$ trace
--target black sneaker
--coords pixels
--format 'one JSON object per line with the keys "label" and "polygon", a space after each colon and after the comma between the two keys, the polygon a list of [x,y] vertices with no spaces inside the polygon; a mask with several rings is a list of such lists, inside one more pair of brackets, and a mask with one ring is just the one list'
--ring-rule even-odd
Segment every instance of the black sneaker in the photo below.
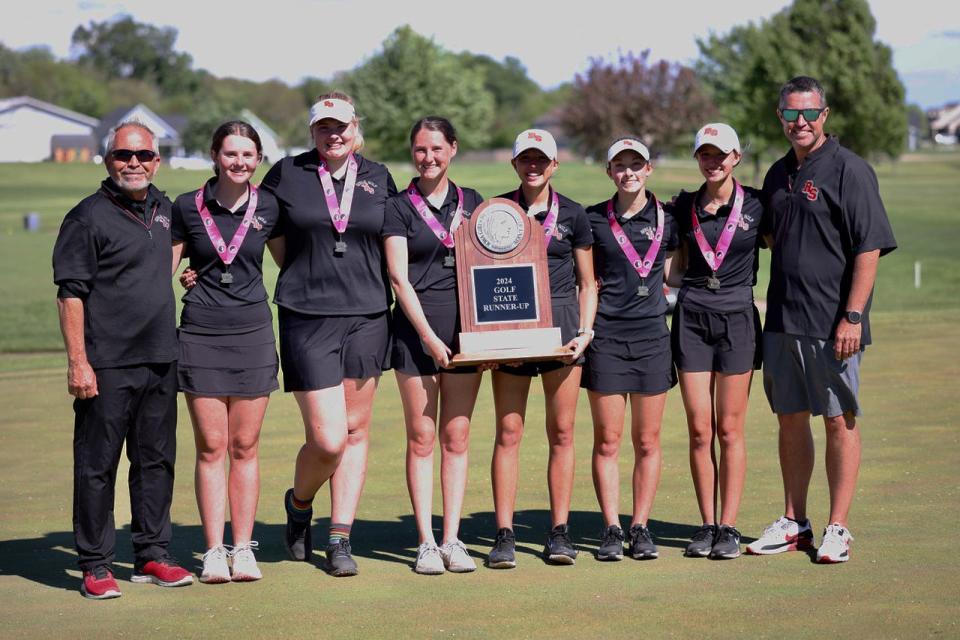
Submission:
{"label": "black sneaker", "polygon": [[659,553],[657,548],[653,541],[652,534],[646,526],[638,524],[631,526],[629,533],[629,545],[631,557],[635,559],[654,559],[658,557]]}
{"label": "black sneaker", "polygon": [[736,528],[726,525],[721,525],[711,552],[709,556],[712,559],[733,559],[741,556],[740,544],[741,534]]}
{"label": "black sneaker", "polygon": [[709,556],[719,529],[715,524],[704,524],[693,535],[685,551],[685,556],[690,557],[705,557]]}
{"label": "black sneaker", "polygon": [[291,488],[285,493],[284,504],[287,517],[285,531],[285,547],[290,558],[297,561],[309,561],[312,554],[311,528],[312,518],[312,508],[305,521],[301,520],[302,515],[293,513],[292,508],[293,489]]}
{"label": "black sneaker", "polygon": [[597,555],[598,560],[613,561],[617,561],[622,560],[624,548],[624,533],[620,526],[615,525],[611,525],[601,532],[601,543],[598,550]]}
{"label": "black sneaker", "polygon": [[573,546],[569,534],[569,530],[567,524],[562,524],[554,527],[548,535],[547,542],[544,549],[544,558],[549,562],[557,564],[573,565],[578,552]]}
{"label": "black sneaker", "polygon": [[487,563],[489,568],[501,569],[514,568],[516,565],[515,552],[515,537],[513,531],[508,528],[501,528],[497,532],[494,545],[489,554]]}
{"label": "black sneaker", "polygon": [[358,567],[351,554],[351,547],[349,539],[340,538],[336,543],[327,546],[326,551],[326,569],[332,576],[339,577],[344,577],[357,575],[358,571]]}

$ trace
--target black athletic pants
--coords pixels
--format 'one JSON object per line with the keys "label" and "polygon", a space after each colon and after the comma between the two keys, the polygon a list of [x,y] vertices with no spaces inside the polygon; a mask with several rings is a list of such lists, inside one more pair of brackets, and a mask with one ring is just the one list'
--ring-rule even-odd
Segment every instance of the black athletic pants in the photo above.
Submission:
{"label": "black athletic pants", "polygon": [[99,395],[91,399],[75,400],[73,525],[79,566],[83,571],[113,561],[115,542],[114,502],[116,478],[121,451],[125,442],[130,463],[128,480],[132,515],[131,530],[135,559],[139,564],[164,556],[171,537],[170,509],[173,487],[176,450],[177,386],[177,362],[95,370]]}

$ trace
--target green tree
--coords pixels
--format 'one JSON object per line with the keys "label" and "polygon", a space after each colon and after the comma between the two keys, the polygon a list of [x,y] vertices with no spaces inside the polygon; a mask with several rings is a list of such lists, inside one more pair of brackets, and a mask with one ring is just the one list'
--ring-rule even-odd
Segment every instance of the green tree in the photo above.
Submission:
{"label": "green tree", "polygon": [[493,113],[493,98],[485,88],[482,71],[468,67],[455,55],[445,51],[431,40],[416,33],[408,26],[401,26],[383,42],[383,50],[352,71],[337,79],[357,103],[370,153],[386,159],[409,157],[409,129],[416,120],[427,115],[438,115],[448,118],[458,129],[461,147],[478,149],[488,142]]}
{"label": "green tree", "polygon": [[74,65],[56,60],[48,48],[33,48],[20,52],[9,50],[0,43],[0,95],[5,96],[25,95],[40,99],[89,116],[100,117],[112,108],[111,98],[104,79],[98,73],[88,74],[78,73]]}
{"label": "green tree", "polygon": [[501,63],[486,55],[463,52],[458,56],[466,66],[483,72],[484,78],[484,86],[494,98],[494,116],[491,126],[489,144],[494,147],[508,147],[512,144],[517,133],[531,126],[536,118],[546,111],[542,107],[543,90],[527,74],[527,70],[517,58],[508,56]]}
{"label": "green tree", "polygon": [[902,152],[906,137],[906,115],[903,86],[893,68],[891,48],[874,39],[876,24],[866,0],[795,0],[793,4],[766,21],[736,27],[725,35],[713,35],[698,42],[701,56],[697,66],[699,77],[709,89],[725,120],[735,127],[753,148],[755,169],[759,171],[762,152],[784,149],[784,139],[775,113],[780,85],[796,75],[814,76],[824,85],[831,111],[826,130],[838,136],[843,144],[861,155],[880,153],[894,157]]}

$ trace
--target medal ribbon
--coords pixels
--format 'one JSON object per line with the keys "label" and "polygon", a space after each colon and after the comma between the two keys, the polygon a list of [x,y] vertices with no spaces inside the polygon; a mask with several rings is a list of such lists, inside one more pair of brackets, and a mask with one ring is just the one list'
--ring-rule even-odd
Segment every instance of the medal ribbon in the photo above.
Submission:
{"label": "medal ribbon", "polygon": [[[557,193],[551,189],[552,195],[551,204],[547,215],[542,224],[545,235],[545,249],[553,238],[553,231],[558,219],[559,213],[559,201]],[[520,194],[519,188],[513,195],[513,200],[519,204]]]}
{"label": "medal ribbon", "polygon": [[258,189],[250,183],[247,208],[244,217],[229,243],[229,245],[225,243],[221,233],[218,228],[204,201],[204,186],[195,193],[195,202],[205,230],[215,249],[220,259],[224,264],[229,266],[236,257],[252,222],[258,201]]}
{"label": "medal ribbon", "polygon": [[321,159],[317,172],[322,185],[327,205],[328,211],[336,231],[342,235],[346,230],[351,211],[353,195],[358,171],[358,164],[352,152],[348,159],[346,177],[342,194],[342,206],[337,200],[330,172],[327,168],[325,161]]}
{"label": "medal ribbon", "polygon": [[615,197],[609,200],[607,206],[607,215],[608,223],[615,238],[621,249],[642,280],[645,279],[651,271],[662,242],[664,227],[664,212],[660,202],[653,198],[657,211],[657,225],[654,237],[645,255],[642,260],[634,247],[616,219],[616,214],[614,206]]}
{"label": "medal ribbon", "polygon": [[415,185],[412,179],[407,190],[407,196],[424,222],[447,249],[454,249],[454,233],[462,222],[464,196],[461,188],[455,185],[458,199],[457,208],[448,232],[430,210]]}
{"label": "medal ribbon", "polygon": [[703,233],[696,211],[696,199],[692,205],[691,218],[694,235],[700,251],[706,261],[715,274],[720,268],[725,258],[740,220],[744,198],[744,192],[742,186],[734,180],[736,191],[732,210],[722,231],[715,249],[710,246]]}

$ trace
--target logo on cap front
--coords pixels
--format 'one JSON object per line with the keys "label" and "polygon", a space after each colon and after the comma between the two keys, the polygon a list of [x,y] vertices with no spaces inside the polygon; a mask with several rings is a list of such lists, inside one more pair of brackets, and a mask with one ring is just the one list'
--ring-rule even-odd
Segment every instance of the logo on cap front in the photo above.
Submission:
{"label": "logo on cap front", "polygon": [[327,100],[323,103],[326,107],[330,108],[334,107],[334,103],[332,101],[328,100]]}
{"label": "logo on cap front", "polygon": [[621,143],[625,146],[633,146],[633,145],[632,141],[628,140],[625,140]]}
{"label": "logo on cap front", "polygon": [[543,139],[542,136],[534,132],[529,132],[528,135],[528,139],[534,139],[538,142],[542,142]]}
{"label": "logo on cap front", "polygon": [[707,128],[703,130],[705,131],[703,132],[705,136],[718,136],[719,134],[718,130],[714,128],[710,127]]}

